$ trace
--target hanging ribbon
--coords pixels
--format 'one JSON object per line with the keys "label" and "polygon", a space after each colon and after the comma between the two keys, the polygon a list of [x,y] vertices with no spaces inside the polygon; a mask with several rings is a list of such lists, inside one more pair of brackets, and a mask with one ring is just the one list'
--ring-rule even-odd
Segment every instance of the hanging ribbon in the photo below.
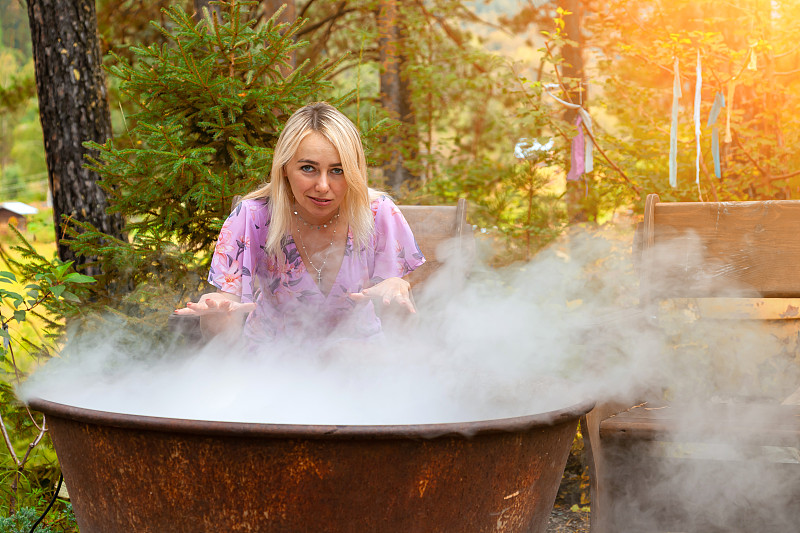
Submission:
{"label": "hanging ribbon", "polygon": [[[584,160],[584,169],[585,173],[589,173],[593,171],[593,149],[594,147],[592,142],[588,142],[585,147]],[[593,132],[593,125],[591,117],[585,110],[580,114],[586,128],[589,132]]]}
{"label": "hanging ribbon", "polygon": [[701,144],[700,140],[701,136],[701,124],[700,113],[702,90],[702,75],[700,51],[698,49],[697,56],[696,77],[696,81],[694,103],[694,119],[696,146],[696,183],[699,187],[700,181],[700,170],[701,148]]}
{"label": "hanging ribbon", "polygon": [[734,103],[735,90],[738,78],[746,68],[753,70],[757,70],[756,54],[755,49],[757,42],[748,47],[747,53],[745,57],[743,65],[737,74],[732,77],[728,84],[726,102],[726,126],[724,143],[728,144],[732,142],[731,125],[731,116],[733,111]]}
{"label": "hanging ribbon", "polygon": [[727,92],[726,121],[725,137],[724,142],[728,144],[732,143],[731,126],[731,115],[733,110],[736,81],[734,77],[729,83]]}
{"label": "hanging ribbon", "polygon": [[579,114],[576,121],[577,135],[572,139],[571,154],[571,166],[566,178],[569,181],[576,181],[585,173],[585,138],[583,130],[581,126],[582,122],[581,116]]}
{"label": "hanging ribbon", "polygon": [[749,61],[747,67],[748,70],[757,71],[757,59],[756,48],[758,43],[752,43],[749,48]]}
{"label": "hanging ribbon", "polygon": [[[557,97],[545,89],[545,92],[555,100],[567,108],[577,110],[579,117],[582,121],[582,128],[579,123],[579,134],[583,139],[583,128],[585,127],[588,132],[593,133],[593,123],[590,115],[581,105],[569,103]],[[589,173],[593,171],[594,151],[594,147],[593,142],[586,142],[584,137],[583,144],[583,173]],[[574,147],[575,139],[573,139],[573,151],[574,153]],[[573,152],[573,160],[576,157]]]}
{"label": "hanging ribbon", "polygon": [[714,165],[715,174],[717,179],[721,179],[721,169],[719,147],[719,129],[716,124],[721,108],[725,107],[725,99],[722,92],[717,92],[708,119],[707,127],[712,127],[712,154]]}
{"label": "hanging ribbon", "polygon": [[669,182],[672,188],[677,187],[677,132],[678,122],[679,100],[682,95],[679,70],[679,61],[676,56],[674,63],[673,99],[670,132],[669,174]]}

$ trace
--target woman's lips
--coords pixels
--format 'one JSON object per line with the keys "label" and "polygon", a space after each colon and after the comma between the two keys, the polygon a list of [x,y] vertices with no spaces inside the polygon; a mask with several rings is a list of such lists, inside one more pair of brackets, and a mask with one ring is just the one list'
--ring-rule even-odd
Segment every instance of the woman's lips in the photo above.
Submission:
{"label": "woman's lips", "polygon": [[310,197],[308,197],[310,201],[316,205],[321,206],[326,206],[330,204],[333,200],[331,199],[325,199]]}

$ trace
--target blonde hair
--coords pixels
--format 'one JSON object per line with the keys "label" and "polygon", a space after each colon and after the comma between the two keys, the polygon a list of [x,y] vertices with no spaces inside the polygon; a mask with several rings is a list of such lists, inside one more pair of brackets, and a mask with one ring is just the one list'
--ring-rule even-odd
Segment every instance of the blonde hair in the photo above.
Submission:
{"label": "blonde hair", "polygon": [[345,179],[348,187],[340,208],[349,222],[357,249],[367,244],[374,228],[374,221],[370,206],[371,201],[382,193],[368,187],[366,161],[360,135],[355,125],[341,112],[326,102],[313,102],[299,109],[289,118],[275,145],[269,182],[243,197],[242,201],[250,199],[270,199],[271,217],[265,249],[268,254],[276,256],[280,253],[283,239],[289,233],[293,196],[284,167],[294,156],[302,140],[312,132],[320,133],[337,149],[340,158]]}

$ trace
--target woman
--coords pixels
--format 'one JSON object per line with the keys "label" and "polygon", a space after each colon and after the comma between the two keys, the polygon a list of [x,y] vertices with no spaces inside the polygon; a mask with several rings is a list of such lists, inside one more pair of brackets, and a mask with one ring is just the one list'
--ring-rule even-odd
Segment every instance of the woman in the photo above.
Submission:
{"label": "woman", "polygon": [[250,312],[245,325],[245,336],[252,341],[319,338],[370,338],[382,332],[372,301],[399,306],[414,314],[409,283],[401,278],[425,261],[401,212],[388,197],[368,187],[366,163],[360,136],[354,124],[331,105],[320,101],[301,108],[290,117],[276,144],[269,183],[245,196],[225,222],[216,245],[208,281],[219,290],[202,296],[198,303],[191,303],[177,313],[200,315],[203,330],[211,335],[240,326],[242,313]]}

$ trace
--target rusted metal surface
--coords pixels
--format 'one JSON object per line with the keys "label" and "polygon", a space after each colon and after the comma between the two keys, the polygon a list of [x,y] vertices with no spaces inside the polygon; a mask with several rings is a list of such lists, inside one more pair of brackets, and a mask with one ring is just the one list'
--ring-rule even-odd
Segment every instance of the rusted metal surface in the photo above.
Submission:
{"label": "rusted metal surface", "polygon": [[87,410],[35,399],[29,405],[48,415],[48,421],[81,532],[239,532],[437,532],[511,532],[544,533],[580,416],[593,407],[587,401],[562,410],[533,416],[481,422],[411,426],[305,426],[209,422],[134,416]]}

